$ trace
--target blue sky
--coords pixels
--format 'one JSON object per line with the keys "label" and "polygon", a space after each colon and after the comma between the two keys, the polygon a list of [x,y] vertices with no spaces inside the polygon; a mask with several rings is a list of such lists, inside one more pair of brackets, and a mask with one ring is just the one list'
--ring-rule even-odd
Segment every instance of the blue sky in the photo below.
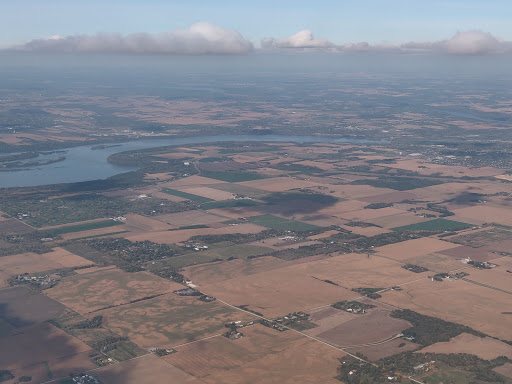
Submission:
{"label": "blue sky", "polygon": [[256,1],[238,0],[148,0],[144,1],[126,0],[101,1],[97,0],[1,0],[0,25],[0,47],[23,43],[33,39],[44,38],[54,35],[94,34],[100,32],[117,32],[125,34],[137,32],[162,32],[186,28],[197,21],[206,21],[216,25],[237,30],[247,39],[257,44],[264,37],[285,38],[301,30],[310,29],[316,36],[328,39],[337,44],[365,41],[373,44],[386,42],[398,44],[410,41],[422,42],[447,39],[459,30],[480,29],[504,40],[512,40],[512,0],[470,0],[354,0],[350,1],[336,0],[260,0]]}

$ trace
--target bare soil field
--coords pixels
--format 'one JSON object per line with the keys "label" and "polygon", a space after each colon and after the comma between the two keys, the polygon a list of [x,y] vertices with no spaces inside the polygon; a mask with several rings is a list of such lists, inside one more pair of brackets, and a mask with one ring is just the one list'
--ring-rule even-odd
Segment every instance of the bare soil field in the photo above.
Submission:
{"label": "bare soil field", "polygon": [[307,181],[297,179],[289,177],[277,177],[273,178],[263,179],[236,183],[241,185],[253,188],[262,189],[267,191],[276,192],[281,192],[293,189],[306,188],[318,185],[318,184]]}
{"label": "bare soil field", "polygon": [[422,349],[420,353],[440,353],[444,354],[455,353],[459,353],[474,354],[483,359],[487,360],[491,360],[501,356],[507,356],[508,358],[512,358],[512,346],[488,337],[482,338],[464,333],[451,339],[447,342],[441,342],[434,344]]}
{"label": "bare soil field", "polygon": [[31,291],[24,287],[19,286],[17,287],[7,288],[0,290],[0,318],[6,321],[14,327],[19,327],[26,326],[45,321],[55,317],[65,311],[66,307],[60,303],[42,294]]}
{"label": "bare soil field", "polygon": [[18,220],[14,219],[7,219],[0,221],[0,233],[25,233],[33,231],[34,229],[28,225],[25,224]]}
{"label": "bare soil field", "polygon": [[512,363],[506,363],[505,365],[498,367],[494,368],[494,371],[507,377],[512,379]]}
{"label": "bare soil field", "polygon": [[471,260],[482,261],[486,261],[494,259],[500,256],[490,252],[488,248],[486,247],[475,248],[466,246],[460,246],[458,247],[452,248],[440,251],[438,253],[448,256],[452,257],[455,259],[470,258]]}
{"label": "bare soil field", "polygon": [[372,237],[381,234],[386,233],[390,233],[391,231],[387,229],[374,226],[366,227],[362,227],[354,226],[356,227],[345,225],[340,225],[340,227],[344,229],[352,232],[352,233],[368,237]]}
{"label": "bare soil field", "polygon": [[[46,254],[37,254],[29,252],[27,253],[9,256],[0,257],[0,269],[7,274],[13,276],[26,273],[34,273],[63,268],[62,264],[47,257]],[[92,264],[90,261],[86,264]]]}
{"label": "bare soil field", "polygon": [[469,268],[464,271],[470,273],[466,278],[473,281],[489,286],[507,291],[512,293],[512,272],[506,272],[508,271],[512,271],[512,258],[508,256],[493,260],[493,263],[497,264],[498,266],[492,269],[485,269]]}
{"label": "bare soil field", "polygon": [[[0,350],[0,360],[4,368],[17,368],[28,367],[34,364],[43,361],[50,361],[57,358],[91,351],[91,348],[79,340],[70,336],[58,328],[46,322],[35,325],[19,328],[17,334],[2,338],[2,347]],[[84,365],[90,369],[94,367],[86,355],[82,356]]]}
{"label": "bare soil field", "polygon": [[408,351],[413,351],[421,347],[420,345],[411,342],[403,339],[399,338],[381,344],[362,347],[352,348],[348,348],[347,351],[354,354],[361,353],[365,356],[371,361],[376,361],[386,357],[401,353]]}
{"label": "bare soil field", "polygon": [[205,285],[231,279],[237,277],[246,276],[285,267],[290,266],[289,262],[269,256],[252,259],[238,259],[227,261],[186,267],[182,273],[194,282],[201,285]]}
{"label": "bare soil field", "polygon": [[254,378],[258,377],[258,383],[267,384],[281,383],[286,384],[300,383],[307,384],[320,384],[331,383],[334,376],[336,376],[339,363],[338,359],[344,355],[344,353],[318,342],[304,338],[296,341],[287,349],[281,353],[268,355],[237,368],[204,378],[203,380],[210,384],[224,384],[228,383],[239,384],[254,384]]}
{"label": "bare soil field", "polygon": [[431,220],[420,216],[416,216],[413,212],[405,212],[400,214],[388,216],[380,217],[368,220],[368,221],[372,223],[389,229],[422,222]]}
{"label": "bare soil field", "polygon": [[137,231],[138,229],[131,226],[121,225],[118,226],[88,230],[77,232],[73,232],[60,235],[65,240],[75,239],[88,238],[92,237],[110,235],[114,237],[123,235],[118,233],[126,231],[128,232],[133,231]]}
{"label": "bare soil field", "polygon": [[457,216],[466,219],[472,220],[473,222],[486,223],[496,223],[504,225],[509,225],[512,221],[512,209],[507,209],[485,205],[479,205],[479,206],[457,209],[453,211]]}
{"label": "bare soil field", "polygon": [[486,247],[489,249],[497,249],[496,246],[509,241],[511,237],[512,232],[504,229],[493,227],[485,227],[478,229],[468,231],[460,235],[447,237],[447,240],[451,242],[464,245],[475,248]]}
{"label": "bare soil field", "polygon": [[125,224],[136,228],[141,230],[148,231],[160,231],[169,229],[174,227],[162,221],[157,219],[135,214],[125,214],[126,219]]}
{"label": "bare soil field", "polygon": [[509,191],[512,189],[512,185],[508,185],[503,183],[493,182],[463,182],[459,183],[446,183],[427,187],[413,190],[419,200],[437,201],[454,199],[460,196],[461,194],[470,192],[471,193],[490,194],[505,191]]}
{"label": "bare soil field", "polygon": [[363,344],[376,343],[383,341],[396,335],[412,325],[406,321],[389,317],[390,311],[379,306],[369,310],[363,314],[354,314],[332,308],[329,307],[312,316],[312,321],[320,325],[319,327],[310,329],[304,332],[341,347],[352,346],[359,346]]}
{"label": "bare soil field", "polygon": [[259,233],[267,228],[250,223],[244,223],[236,226],[228,226],[220,228],[187,229],[185,230],[151,232],[147,233],[135,234],[125,237],[129,240],[134,241],[142,241],[147,240],[163,244],[173,244],[185,241],[194,236],[203,235],[218,235],[234,233],[248,234],[249,233]]}
{"label": "bare soil field", "polygon": [[193,211],[188,211],[169,214],[157,216],[154,216],[154,220],[170,224],[176,227],[182,227],[194,225],[205,225],[222,222],[230,219],[229,218],[212,213],[208,211],[196,210],[191,210]]}
{"label": "bare soil field", "polygon": [[171,292],[176,289],[182,289],[181,285],[150,274],[145,272],[128,273],[115,269],[88,274],[71,276],[62,280],[58,285],[45,291],[47,295],[67,305],[79,313],[87,313],[113,305],[118,305],[127,303],[133,300],[139,299],[150,296]]}
{"label": "bare soil field", "polygon": [[183,187],[179,189],[180,191],[192,194],[219,201],[224,200],[233,199],[233,194],[228,192],[208,187]]}
{"label": "bare soil field", "polygon": [[432,253],[437,252],[456,247],[453,243],[428,237],[410,240],[375,248],[378,254],[389,257],[396,260],[403,260]]}
{"label": "bare soil field", "polygon": [[181,297],[171,293],[170,294],[139,302],[114,308],[107,309],[99,312],[104,317],[106,325],[112,330],[124,336],[128,336],[134,342],[146,348],[155,347],[169,348],[219,333],[225,332],[225,323],[240,320],[244,321],[255,320],[253,316],[225,305],[217,301],[206,303],[201,301],[196,297]]}
{"label": "bare soil field", "polygon": [[438,253],[434,252],[429,254],[416,256],[410,258],[402,259],[403,263],[418,265],[426,268],[434,272],[439,273],[443,273],[461,269],[461,268],[465,268],[468,266],[450,256],[443,255],[442,253]]}
{"label": "bare soil field", "polygon": [[384,292],[380,301],[403,308],[410,309],[426,315],[442,318],[444,320],[466,325],[489,335],[505,339],[510,339],[510,329],[512,329],[512,316],[501,312],[510,311],[511,295],[467,282],[462,280],[442,282],[438,282],[425,279],[403,286],[403,291],[390,291]]}
{"label": "bare soil field", "polygon": [[355,292],[321,281],[312,277],[308,267],[304,268],[304,263],[293,266],[239,277],[210,284],[202,285],[200,281],[196,281],[200,286],[201,291],[212,295],[233,305],[247,305],[251,309],[264,314],[266,316],[273,317],[334,302],[359,296]]}
{"label": "bare soil field", "polygon": [[413,192],[399,191],[388,193],[373,196],[369,196],[359,199],[368,203],[394,203],[406,200],[415,200],[416,196]]}
{"label": "bare soil field", "polygon": [[403,211],[397,209],[392,207],[385,207],[387,208],[375,209],[365,209],[343,213],[341,216],[343,218],[350,221],[369,221],[373,219],[381,218],[401,214],[403,214]]}
{"label": "bare soil field", "polygon": [[8,281],[10,276],[0,270],[0,288],[8,287],[9,285]]}
{"label": "bare soil field", "polygon": [[[499,169],[491,167],[487,167],[473,168],[461,166],[445,165],[425,162],[425,161],[418,159],[408,159],[404,160],[400,160],[395,164],[380,164],[380,165],[391,168],[413,171],[423,175],[431,175],[439,172],[442,176],[461,177],[467,176],[470,177],[485,177],[499,175],[502,171]],[[418,168],[420,167],[426,167],[424,168]]]}
{"label": "bare soil field", "polygon": [[[349,289],[361,287],[384,288],[389,287],[427,276],[427,273],[416,274],[401,268],[402,264],[382,257],[351,253],[299,264],[289,267],[285,270],[303,276],[306,282],[306,277],[310,277],[321,280],[329,280],[337,284],[341,287]],[[361,295],[356,293],[356,297]],[[279,271],[286,271],[282,269]]]}
{"label": "bare soil field", "polygon": [[127,361],[98,369],[93,374],[105,383],[112,384],[130,384],[151,383],[186,384],[201,384],[203,382],[193,377],[163,360],[152,354],[140,358]]}
{"label": "bare soil field", "polygon": [[[355,185],[345,184],[339,185],[327,184],[324,186],[328,187],[328,191],[335,191],[331,194],[337,197],[351,199],[356,199],[360,200],[363,198],[370,196],[381,195],[391,193],[397,193],[393,190],[388,188],[379,188],[368,185]],[[363,205],[367,205],[369,203],[365,202]]]}

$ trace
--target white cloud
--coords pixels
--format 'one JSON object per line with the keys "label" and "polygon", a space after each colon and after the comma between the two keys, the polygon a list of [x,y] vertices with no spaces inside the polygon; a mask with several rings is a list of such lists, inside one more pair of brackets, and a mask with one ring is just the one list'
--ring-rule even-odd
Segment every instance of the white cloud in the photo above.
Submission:
{"label": "white cloud", "polygon": [[454,36],[447,40],[439,43],[440,48],[446,53],[460,55],[480,55],[504,52],[508,48],[506,43],[500,41],[489,33],[478,30],[470,30],[472,31],[461,32],[457,32]]}
{"label": "white cloud", "polygon": [[266,38],[262,39],[260,43],[263,48],[328,48],[336,46],[326,39],[316,38],[310,30],[302,30],[291,36],[287,38],[283,39]]}
{"label": "white cloud", "polygon": [[152,53],[181,54],[233,54],[249,52],[253,49],[252,43],[244,38],[238,31],[226,29],[206,22],[200,22],[192,25],[187,29],[157,34],[142,33],[126,35],[116,34],[78,35],[64,37],[56,35],[46,39],[37,39],[15,48],[19,50],[44,52],[48,51],[57,52],[77,52]]}

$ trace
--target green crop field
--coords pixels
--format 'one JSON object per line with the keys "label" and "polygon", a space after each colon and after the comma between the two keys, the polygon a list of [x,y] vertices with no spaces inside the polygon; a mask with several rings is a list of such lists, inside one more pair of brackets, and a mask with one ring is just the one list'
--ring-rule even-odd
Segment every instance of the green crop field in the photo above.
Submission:
{"label": "green crop field", "polygon": [[211,202],[215,200],[208,198],[188,193],[168,188],[163,188],[161,191],[168,194],[184,198],[195,201],[201,203]]}
{"label": "green crop field", "polygon": [[398,231],[442,231],[459,230],[469,228],[473,225],[465,223],[451,220],[443,219],[435,219],[432,220],[414,224],[393,228],[391,230]]}
{"label": "green crop field", "polygon": [[266,178],[266,177],[256,173],[231,171],[224,172],[202,172],[202,176],[227,182],[239,182],[257,180]]}
{"label": "green crop field", "polygon": [[114,226],[123,225],[124,223],[116,221],[110,220],[105,220],[103,221],[99,221],[93,222],[74,225],[61,227],[49,230],[52,233],[58,235],[89,230],[105,228]]}
{"label": "green crop field", "polygon": [[231,200],[214,202],[209,202],[202,205],[201,208],[205,210],[220,208],[242,207],[251,206],[255,206],[260,204],[262,203],[252,200],[246,200],[248,199],[240,200],[235,200]]}
{"label": "green crop field", "polygon": [[289,220],[273,215],[266,214],[249,218],[249,221],[255,224],[278,230],[303,231],[314,230],[320,228],[317,226],[301,222]]}

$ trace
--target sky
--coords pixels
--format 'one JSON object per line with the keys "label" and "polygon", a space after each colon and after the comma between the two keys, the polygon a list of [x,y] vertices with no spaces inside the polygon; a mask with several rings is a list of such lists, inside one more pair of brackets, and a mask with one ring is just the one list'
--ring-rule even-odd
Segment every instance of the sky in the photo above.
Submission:
{"label": "sky", "polygon": [[512,41],[512,0],[506,0],[339,0],[179,0],[102,0],[1,0],[0,25],[0,49],[22,45],[33,40],[43,40],[53,36],[63,37],[81,35],[93,36],[99,33],[104,35],[115,34],[122,36],[138,33],[152,35],[189,30],[191,25],[203,22],[228,30],[236,31],[256,48],[260,47],[262,39],[266,38],[267,47],[293,47],[285,40],[302,31],[309,31],[314,37],[303,35],[299,38],[314,40],[311,46],[322,46],[315,40],[326,41],[333,46],[344,46],[364,42],[374,45],[398,45],[410,42],[435,42],[449,39],[459,31],[483,31],[500,40]]}

